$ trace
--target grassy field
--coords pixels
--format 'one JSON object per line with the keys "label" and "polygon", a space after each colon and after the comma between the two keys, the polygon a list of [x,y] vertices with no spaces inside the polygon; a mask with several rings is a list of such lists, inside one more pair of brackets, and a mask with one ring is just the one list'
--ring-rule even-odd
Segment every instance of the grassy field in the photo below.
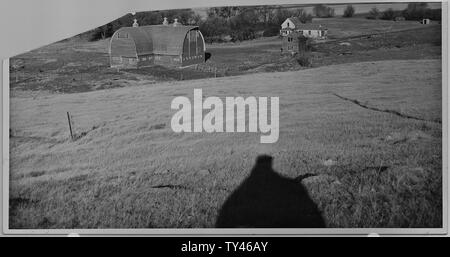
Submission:
{"label": "grassy field", "polygon": [[411,29],[417,29],[425,27],[417,21],[404,21],[396,22],[388,20],[373,20],[367,19],[363,17],[347,18],[340,18],[317,18],[313,19],[313,23],[316,23],[325,26],[329,31],[329,38],[334,39],[339,39],[363,34],[367,34],[389,32],[401,31]]}
{"label": "grassy field", "polygon": [[[286,177],[293,179],[310,174],[300,182],[321,211],[326,227],[442,227],[442,186],[441,59],[405,60],[356,62],[295,71],[251,74],[220,78],[162,82],[149,85],[146,79],[126,80],[133,88],[118,88],[84,93],[58,94],[17,93],[11,99],[9,228],[194,228],[214,227],[222,204],[249,174],[258,156],[264,154],[273,157],[273,170]],[[181,95],[192,97],[194,88],[202,88],[204,96],[280,96],[280,138],[276,144],[261,145],[258,133],[172,133],[170,119],[174,112],[170,108],[171,99]],[[80,137],[74,141],[69,140],[66,111],[71,111],[75,124],[75,131]],[[379,111],[364,108],[335,94],[361,103]],[[405,118],[404,114],[421,120]],[[404,115],[391,114],[391,110]]]}
{"label": "grassy field", "polygon": [[[251,73],[284,71],[305,69],[293,57],[280,54],[281,40],[277,37],[271,37],[236,43],[228,43],[207,45],[207,51],[213,55],[206,63],[194,68],[181,69],[167,69],[163,67],[155,67],[136,70],[117,70],[109,68],[109,61],[107,52],[109,40],[89,42],[75,38],[63,41],[11,58],[11,96],[20,93],[25,90],[31,91],[35,94],[50,93],[68,93],[83,92],[136,85],[148,85],[162,82],[239,75]],[[427,26],[411,21],[398,22],[378,20],[370,20],[362,18],[333,18],[331,19],[316,19],[312,22],[323,24],[328,27],[330,40],[321,43],[314,46],[314,50],[311,54],[313,68],[333,64],[385,60],[432,59],[441,58],[441,26],[436,24]],[[353,39],[348,37],[377,33],[387,32],[381,36]]]}

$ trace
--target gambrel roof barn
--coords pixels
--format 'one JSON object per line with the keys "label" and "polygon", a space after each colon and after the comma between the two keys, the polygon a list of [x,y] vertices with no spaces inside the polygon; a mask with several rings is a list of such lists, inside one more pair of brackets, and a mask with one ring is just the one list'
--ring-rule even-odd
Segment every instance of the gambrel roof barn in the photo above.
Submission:
{"label": "gambrel roof barn", "polygon": [[109,47],[110,62],[111,67],[126,68],[134,68],[145,67],[155,65],[160,65],[168,67],[183,67],[204,62],[205,60],[205,44],[203,36],[197,26],[185,26],[180,24],[175,20],[174,24],[127,27],[121,28],[114,33],[111,39]]}

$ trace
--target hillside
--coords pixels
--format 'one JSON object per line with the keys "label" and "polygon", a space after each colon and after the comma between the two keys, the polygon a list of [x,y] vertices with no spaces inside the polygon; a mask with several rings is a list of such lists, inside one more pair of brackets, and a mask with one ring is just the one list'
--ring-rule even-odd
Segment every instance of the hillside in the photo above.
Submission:
{"label": "hillside", "polygon": [[[442,200],[441,60],[395,60],[334,65],[298,71],[263,73],[226,77],[185,81],[158,82],[151,85],[133,80],[128,81],[134,88],[117,88],[83,93],[63,94],[18,94],[10,100],[10,228],[92,228],[213,227],[220,208],[225,200],[249,173],[258,155],[265,154],[274,157],[274,170],[291,179],[310,173],[313,175],[301,181],[319,207],[328,227],[440,227],[442,223]],[[174,134],[170,127],[170,119],[174,112],[169,108],[173,97],[184,95],[192,98],[193,88],[202,88],[204,96],[280,96],[280,138],[276,144],[259,145],[259,133]],[[68,110],[72,114],[79,139],[70,141],[66,114]],[[333,94],[350,99],[356,99],[370,110]]]}
{"label": "hillside", "polygon": [[[413,21],[398,22],[357,18],[329,18],[327,19],[315,19],[312,23],[319,23],[329,28],[329,40],[314,44],[310,53],[311,67],[302,67],[294,57],[287,55],[280,55],[281,39],[277,37],[269,37],[235,43],[207,44],[206,51],[212,54],[211,58],[205,63],[197,66],[183,69],[170,69],[160,66],[145,68],[137,70],[116,70],[109,67],[108,45],[109,39],[91,42],[75,38],[55,43],[15,57],[10,60],[11,67],[10,80],[11,96],[24,91],[31,91],[35,94],[48,93],[72,93],[92,91],[120,87],[127,87],[138,84],[153,84],[168,81],[175,81],[241,75],[250,73],[288,71],[298,70],[335,64],[387,60],[441,59],[441,25],[435,24],[425,26]],[[377,36],[367,36],[373,34]]]}

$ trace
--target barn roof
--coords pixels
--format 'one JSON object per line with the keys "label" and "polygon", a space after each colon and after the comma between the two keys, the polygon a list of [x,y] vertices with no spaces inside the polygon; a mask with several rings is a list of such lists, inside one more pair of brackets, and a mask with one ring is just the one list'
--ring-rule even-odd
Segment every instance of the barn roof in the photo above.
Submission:
{"label": "barn roof", "polygon": [[137,55],[154,54],[159,54],[178,55],[182,54],[184,38],[189,31],[198,28],[197,26],[189,26],[179,25],[175,26],[171,25],[147,25],[149,26],[131,27],[122,27],[114,33],[121,33],[126,32],[132,37],[135,43]]}

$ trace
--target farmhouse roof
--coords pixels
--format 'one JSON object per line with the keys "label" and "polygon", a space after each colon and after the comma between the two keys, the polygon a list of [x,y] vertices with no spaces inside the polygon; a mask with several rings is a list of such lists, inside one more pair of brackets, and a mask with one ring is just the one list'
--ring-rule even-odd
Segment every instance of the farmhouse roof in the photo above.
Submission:
{"label": "farmhouse roof", "polygon": [[294,24],[295,28],[295,29],[302,30],[327,30],[327,28],[319,24],[315,23],[302,23],[298,17],[289,17],[291,18],[287,18]]}
{"label": "farmhouse roof", "polygon": [[294,25],[297,29],[299,27],[303,24],[298,17],[292,17],[288,18]]}
{"label": "farmhouse roof", "polygon": [[148,26],[132,27],[122,27],[114,33],[126,33],[133,38],[136,48],[137,55],[154,54],[180,55],[182,54],[184,38],[189,31],[198,28],[197,26],[189,26],[179,25],[175,26],[169,25],[146,25]]}

